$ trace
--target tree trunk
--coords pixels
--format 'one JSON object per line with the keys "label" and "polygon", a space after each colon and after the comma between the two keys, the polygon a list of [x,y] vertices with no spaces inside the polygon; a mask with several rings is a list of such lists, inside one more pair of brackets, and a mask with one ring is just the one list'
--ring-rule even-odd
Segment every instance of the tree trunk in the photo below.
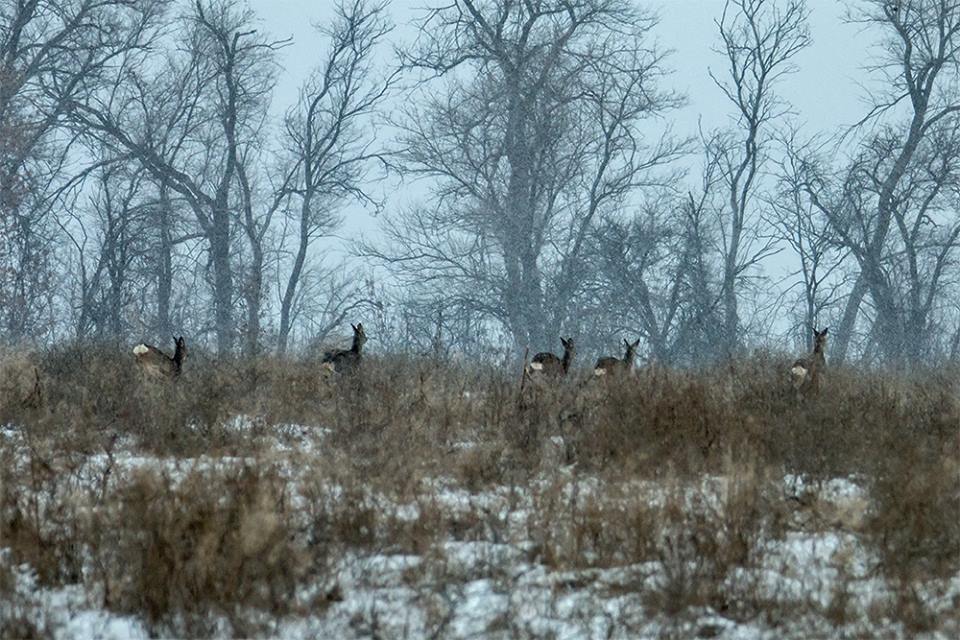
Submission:
{"label": "tree trunk", "polygon": [[216,338],[218,355],[227,356],[232,352],[234,336],[233,307],[233,275],[231,270],[230,249],[230,225],[229,214],[225,208],[217,207],[212,214],[212,227],[209,234],[209,242],[214,275],[213,289]]}
{"label": "tree trunk", "polygon": [[537,263],[534,213],[536,205],[531,187],[532,178],[530,172],[533,163],[528,145],[528,118],[527,107],[520,90],[521,80],[518,73],[508,74],[507,82],[510,92],[508,121],[503,145],[510,165],[510,172],[505,205],[507,222],[504,251],[507,264],[508,284],[508,315],[511,319],[512,329],[518,347],[543,344],[545,320],[542,307],[542,290]]}
{"label": "tree trunk", "polygon": [[173,329],[170,317],[170,308],[173,276],[172,271],[172,263],[173,245],[171,229],[172,221],[172,213],[167,186],[163,184],[160,189],[159,232],[160,240],[158,260],[157,287],[157,328],[159,335],[164,336],[173,335]]}
{"label": "tree trunk", "polygon": [[263,252],[258,239],[251,238],[251,248],[253,255],[252,263],[249,271],[247,284],[245,288],[247,308],[247,324],[245,334],[245,344],[244,348],[245,354],[248,358],[255,358],[259,353],[259,341],[261,333],[261,314],[263,271]]}
{"label": "tree trunk", "polygon": [[296,293],[303,270],[309,243],[309,214],[311,203],[306,198],[301,206],[301,215],[298,248],[292,269],[290,273],[281,303],[280,316],[280,325],[278,345],[278,351],[280,355],[286,354],[289,336],[292,328],[292,308]]}
{"label": "tree trunk", "polygon": [[853,288],[847,300],[841,322],[835,335],[834,345],[831,351],[831,362],[839,365],[845,362],[862,302],[867,290],[865,278],[862,272],[858,276]]}
{"label": "tree trunk", "polygon": [[739,316],[736,282],[735,261],[737,256],[732,249],[726,257],[726,261],[722,293],[724,318],[723,323],[723,345],[721,354],[714,354],[730,358],[737,352]]}

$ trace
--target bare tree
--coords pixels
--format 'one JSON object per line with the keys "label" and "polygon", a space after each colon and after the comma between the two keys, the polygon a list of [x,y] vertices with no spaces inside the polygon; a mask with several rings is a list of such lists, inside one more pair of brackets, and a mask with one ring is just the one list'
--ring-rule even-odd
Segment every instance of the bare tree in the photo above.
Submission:
{"label": "bare tree", "polygon": [[[4,227],[0,288],[0,307],[4,332],[9,339],[22,339],[36,332],[38,319],[45,311],[56,226],[50,216],[65,182],[71,178],[71,138],[57,135],[73,100],[99,87],[109,69],[124,57],[149,45],[155,33],[155,27],[168,1],[164,0],[19,0],[0,11],[0,133],[0,227]],[[16,129],[17,136],[4,135]]]}
{"label": "bare tree", "polygon": [[[25,118],[8,106],[0,123],[0,162],[2,174],[0,181],[0,341],[15,342],[30,338],[39,328],[39,319],[43,311],[52,280],[50,262],[51,245],[47,231],[48,222],[45,207],[38,193],[43,186],[43,180],[37,179],[32,170],[43,159],[32,157],[35,153],[27,150],[29,131],[25,125]],[[0,87],[8,81],[0,74]]]}
{"label": "bare tree", "polygon": [[77,200],[89,200],[85,207],[79,202],[74,203],[59,222],[61,230],[75,254],[66,259],[72,267],[64,270],[74,279],[79,290],[76,297],[75,335],[82,339],[94,335],[116,339],[125,334],[124,314],[137,300],[135,289],[140,283],[137,279],[144,271],[137,266],[147,251],[144,219],[150,210],[149,191],[144,185],[146,177],[141,168],[118,161],[102,164],[91,172],[95,184],[85,189]]}
{"label": "bare tree", "polygon": [[733,353],[739,341],[741,317],[739,306],[739,290],[746,274],[775,249],[760,230],[762,221],[753,209],[771,137],[770,124],[787,113],[786,108],[773,90],[786,75],[795,71],[794,57],[810,43],[805,0],[793,0],[777,3],[767,0],[727,0],[717,25],[721,39],[720,53],[726,58],[726,71],[722,75],[711,73],[714,81],[735,109],[736,126],[731,130],[718,132],[705,141],[709,162],[715,162],[723,178],[727,204],[719,209],[722,246],[721,298],[723,311],[721,353]]}
{"label": "bare tree", "polygon": [[700,300],[696,292],[704,283],[701,259],[707,254],[697,246],[701,228],[698,223],[702,202],[666,193],[662,198],[650,201],[629,221],[607,219],[594,232],[595,245],[590,252],[596,262],[592,280],[586,288],[586,295],[581,305],[584,313],[594,316],[592,334],[604,337],[604,344],[591,345],[587,339],[581,342],[589,348],[618,344],[622,334],[638,335],[646,341],[652,358],[663,363],[692,360],[689,356],[703,352],[690,344],[694,340],[688,327],[684,327],[684,319],[696,315],[693,310]]}
{"label": "bare tree", "polygon": [[621,0],[584,0],[529,3],[460,1],[432,10],[421,24],[417,45],[403,56],[405,64],[426,74],[416,105],[405,109],[402,157],[410,174],[432,179],[430,202],[389,218],[385,225],[389,249],[367,251],[388,263],[402,280],[444,300],[452,312],[479,313],[506,326],[517,345],[551,346],[562,326],[571,320],[572,305],[584,280],[589,234],[599,218],[621,206],[631,194],[658,181],[655,169],[677,157],[682,146],[666,136],[651,142],[640,133],[640,123],[678,105],[678,98],[657,88],[663,58],[648,40],[655,21]]}
{"label": "bare tree", "polygon": [[768,209],[765,219],[772,229],[773,237],[785,243],[792,251],[798,263],[796,271],[788,276],[796,279],[783,293],[790,296],[791,289],[799,287],[798,298],[801,310],[798,321],[790,327],[791,332],[802,340],[807,351],[812,351],[814,329],[824,326],[824,315],[827,309],[837,304],[842,288],[847,283],[842,273],[849,254],[826,218],[808,195],[807,186],[812,175],[818,174],[825,163],[819,151],[824,145],[819,141],[799,142],[796,130],[790,132],[782,142],[783,156],[776,161],[777,185],[775,191],[765,199]]}
{"label": "bare tree", "polygon": [[945,309],[957,276],[957,256],[960,251],[960,220],[953,190],[960,177],[960,117],[953,116],[943,119],[920,140],[900,175],[888,206],[889,225],[880,247],[873,248],[878,226],[884,222],[877,207],[878,199],[883,197],[886,181],[897,158],[901,139],[895,130],[887,128],[866,140],[846,171],[842,185],[830,188],[828,179],[821,178],[809,187],[811,200],[828,220],[832,230],[854,257],[862,278],[870,274],[866,280],[872,314],[869,332],[875,350],[887,362],[917,362],[935,355],[945,345],[938,345],[937,316]]}
{"label": "bare tree", "polygon": [[[865,296],[869,293],[881,316],[893,323],[882,340],[894,349],[894,357],[907,336],[894,330],[897,304],[891,297],[893,284],[884,273],[885,253],[891,228],[897,225],[898,193],[904,193],[904,180],[923,142],[938,129],[950,128],[946,121],[960,113],[960,95],[956,80],[960,70],[960,4],[954,0],[911,2],[900,0],[864,0],[858,9],[851,12],[851,20],[880,28],[883,37],[877,60],[871,71],[885,82],[886,90],[874,96],[874,105],[860,124],[875,123],[885,118],[896,122],[903,111],[907,112],[905,120],[888,125],[882,134],[870,137],[866,145],[874,147],[873,158],[880,161],[874,170],[868,170],[869,182],[875,185],[872,196],[861,208],[862,220],[857,221],[863,233],[851,238],[849,246],[858,263],[859,273],[847,301],[832,351],[835,360],[842,361],[847,355]],[[849,218],[834,216],[840,230],[847,230]]]}
{"label": "bare tree", "polygon": [[[349,0],[338,3],[333,25],[327,30],[321,30],[329,39],[329,50],[324,61],[301,88],[299,103],[286,114],[284,149],[293,168],[282,192],[292,199],[291,216],[295,224],[295,250],[280,302],[279,353],[285,353],[296,314],[295,305],[301,292],[303,275],[309,269],[308,258],[312,242],[329,233],[340,224],[338,209],[348,198],[364,203],[374,203],[369,193],[370,163],[384,159],[374,145],[373,114],[396,80],[397,72],[381,77],[375,77],[374,55],[391,28],[384,15],[386,3]],[[341,289],[337,286],[332,292],[331,303],[340,298]],[[328,327],[319,331],[326,335]]]}
{"label": "bare tree", "polygon": [[[234,299],[233,223],[238,218],[254,253],[252,270],[261,271],[263,233],[268,223],[253,217],[254,190],[248,165],[261,141],[266,108],[275,69],[271,54],[285,42],[264,40],[252,26],[253,14],[234,0],[196,1],[179,20],[185,34],[182,55],[171,55],[157,71],[143,71],[144,66],[124,68],[116,86],[130,88],[126,91],[113,91],[70,103],[76,122],[141,163],[159,183],[180,195],[191,209],[206,242],[212,273],[214,320],[218,352],[230,353],[235,336]],[[248,323],[248,336],[258,339],[260,287],[244,290],[252,323]]]}

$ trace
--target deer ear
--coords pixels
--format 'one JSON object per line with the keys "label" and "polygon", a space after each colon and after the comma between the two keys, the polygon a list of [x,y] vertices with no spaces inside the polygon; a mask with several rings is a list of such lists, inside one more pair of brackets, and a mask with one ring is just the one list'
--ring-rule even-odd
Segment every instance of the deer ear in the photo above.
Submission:
{"label": "deer ear", "polygon": [[821,335],[827,335],[829,327],[825,327],[821,333]]}

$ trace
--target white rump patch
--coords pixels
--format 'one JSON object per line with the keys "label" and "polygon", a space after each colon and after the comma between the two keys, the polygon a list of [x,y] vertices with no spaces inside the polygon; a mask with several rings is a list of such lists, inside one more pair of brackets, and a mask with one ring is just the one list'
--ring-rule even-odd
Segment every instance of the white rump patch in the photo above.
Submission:
{"label": "white rump patch", "polygon": [[539,371],[543,369],[543,364],[540,362],[531,362],[529,366],[529,368],[533,371]]}
{"label": "white rump patch", "polygon": [[596,368],[594,371],[594,375],[597,376],[602,376],[607,374],[606,369],[600,368]]}
{"label": "white rump patch", "polygon": [[133,351],[134,355],[138,356],[143,355],[149,352],[149,348],[144,344],[139,344],[134,347]]}

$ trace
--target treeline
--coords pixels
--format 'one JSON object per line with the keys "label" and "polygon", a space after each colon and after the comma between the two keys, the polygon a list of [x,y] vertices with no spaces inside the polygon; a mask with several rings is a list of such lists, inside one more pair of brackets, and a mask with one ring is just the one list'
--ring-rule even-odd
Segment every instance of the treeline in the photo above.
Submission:
{"label": "treeline", "polygon": [[[718,15],[714,80],[729,109],[730,125],[716,130],[679,131],[670,120],[685,98],[674,90],[654,13],[630,0],[456,0],[420,14],[416,39],[403,43],[393,30],[386,1],[342,0],[317,33],[317,64],[281,117],[274,99],[284,41],[265,33],[249,5],[239,0],[20,0],[0,12],[0,342],[188,336],[223,353],[282,352],[323,340],[349,320],[361,317],[380,346],[446,355],[556,348],[557,335],[574,335],[585,351],[639,336],[650,357],[677,364],[721,358],[753,345],[808,342],[812,327],[831,325],[832,358],[896,364],[960,358],[960,1],[857,0],[848,13],[877,43],[863,82],[873,92],[856,127],[836,131],[799,127],[779,93],[812,39],[804,0],[729,0]],[[359,206],[382,212],[374,239],[348,243],[348,262],[326,256],[346,214]],[[423,197],[410,206],[384,195],[384,179],[420,183]],[[789,277],[775,276],[770,264],[790,264]]]}

